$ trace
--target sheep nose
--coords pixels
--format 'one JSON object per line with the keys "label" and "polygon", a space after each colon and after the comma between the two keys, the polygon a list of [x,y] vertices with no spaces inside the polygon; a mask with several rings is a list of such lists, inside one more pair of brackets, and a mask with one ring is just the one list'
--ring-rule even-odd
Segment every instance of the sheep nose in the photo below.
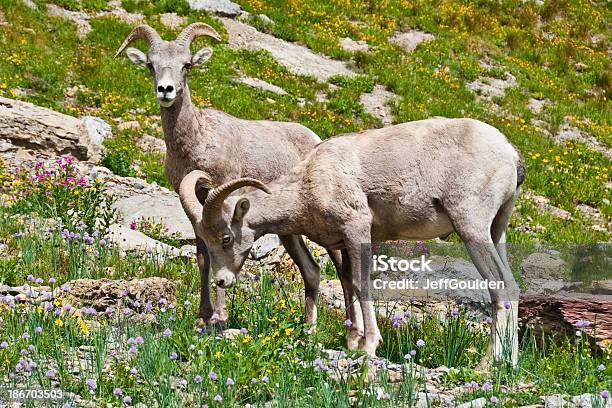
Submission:
{"label": "sheep nose", "polygon": [[224,286],[225,281],[222,279],[220,279],[216,281],[217,285],[217,286],[222,287]]}
{"label": "sheep nose", "polygon": [[166,94],[167,93],[171,93],[174,89],[175,88],[171,85],[168,85],[165,87],[161,85],[159,85],[157,89],[158,91],[158,92]]}

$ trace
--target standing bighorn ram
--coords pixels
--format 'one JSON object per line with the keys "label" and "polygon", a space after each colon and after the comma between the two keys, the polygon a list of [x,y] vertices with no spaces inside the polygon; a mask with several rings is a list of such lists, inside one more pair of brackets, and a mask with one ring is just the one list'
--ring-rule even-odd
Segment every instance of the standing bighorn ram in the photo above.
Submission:
{"label": "standing bighorn ram", "polygon": [[[430,119],[335,137],[320,144],[288,174],[267,185],[253,178],[241,178],[219,185],[206,172],[193,171],[180,184],[180,196],[191,220],[208,246],[216,282],[221,287],[231,287],[254,241],[265,232],[286,235],[302,234],[328,248],[342,249],[342,274],[360,301],[363,321],[353,321],[349,334],[349,349],[355,346],[373,356],[381,339],[368,287],[371,261],[370,251],[362,244],[401,239],[431,239],[456,231],[464,242],[473,261],[484,279],[505,282],[505,291],[489,290],[493,308],[493,327],[490,347],[482,363],[486,363],[491,354],[496,358],[502,357],[505,341],[510,341],[512,363],[516,364],[518,355],[517,330],[518,287],[510,270],[505,251],[505,232],[524,177],[524,166],[520,155],[498,130],[479,121],[468,119]],[[242,194],[229,195],[245,185],[258,189]],[[207,196],[203,206],[195,197],[205,191]],[[347,302],[348,307],[359,307],[353,302]]]}
{"label": "standing bighorn ram", "polygon": [[[320,140],[317,135],[304,126],[298,124],[285,122],[243,120],[214,109],[199,109],[193,105],[186,79],[193,68],[204,63],[212,54],[212,48],[203,48],[192,55],[190,45],[197,37],[208,36],[220,41],[220,36],[212,27],[203,23],[194,23],[185,28],[174,41],[164,41],[154,29],[147,25],[140,25],[131,32],[117,51],[116,58],[132,42],[142,38],[148,42],[149,50],[147,54],[135,48],[128,48],[126,52],[129,59],[138,66],[148,69],[154,81],[154,90],[161,108],[161,114],[167,152],[165,167],[166,176],[177,193],[181,181],[190,171],[197,169],[205,171],[214,183],[220,184],[239,177],[253,177],[269,182],[286,173],[308,153]],[[306,322],[316,321],[316,304],[319,282],[319,267],[310,254],[301,236],[280,234],[280,238],[287,251],[296,262],[304,279],[306,288]],[[208,322],[213,315],[209,289],[209,268],[208,253],[199,233],[197,239],[197,255],[201,278],[201,295],[198,325]],[[215,309],[219,322],[227,319],[223,288],[217,287]],[[339,255],[329,254],[339,267]]]}

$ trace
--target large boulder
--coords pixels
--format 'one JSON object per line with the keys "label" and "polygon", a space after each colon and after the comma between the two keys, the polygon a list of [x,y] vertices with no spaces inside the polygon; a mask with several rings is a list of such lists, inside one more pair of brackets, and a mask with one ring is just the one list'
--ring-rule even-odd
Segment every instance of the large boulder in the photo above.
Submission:
{"label": "large boulder", "polygon": [[186,240],[191,240],[195,239],[193,228],[182,207],[178,195],[167,190],[158,189],[144,194],[136,194],[116,201],[115,207],[121,220],[124,225],[128,225],[137,220],[142,219],[154,220],[155,222],[162,223],[166,230],[163,235],[171,236]]}
{"label": "large boulder", "polygon": [[175,283],[165,278],[157,277],[149,277],[149,278],[125,280],[95,279],[78,279],[68,283],[70,289],[67,300],[75,307],[92,307],[101,313],[110,307],[136,307],[136,312],[140,308],[145,308],[149,301],[152,306],[157,306],[162,303],[174,303],[176,299],[176,287]]}
{"label": "large boulder", "polygon": [[266,50],[282,65],[294,74],[312,76],[321,82],[326,82],[331,76],[340,75],[355,77],[355,73],[349,69],[345,63],[316,53],[304,46],[282,40],[271,35],[261,32],[249,25],[227,18],[220,18],[228,33],[228,44],[233,49]]}
{"label": "large boulder", "polygon": [[180,251],[176,248],[158,241],[140,232],[118,224],[112,224],[109,229],[109,235],[110,241],[116,244],[123,252],[136,252],[145,254],[149,254],[157,256],[161,259],[165,257],[175,257],[180,256]]}
{"label": "large boulder", "polygon": [[102,119],[88,117],[83,120],[26,102],[0,97],[0,138],[8,139],[15,145],[45,152],[52,155],[70,154],[81,160],[98,161],[102,149],[101,142],[112,134],[108,125],[104,125]]}

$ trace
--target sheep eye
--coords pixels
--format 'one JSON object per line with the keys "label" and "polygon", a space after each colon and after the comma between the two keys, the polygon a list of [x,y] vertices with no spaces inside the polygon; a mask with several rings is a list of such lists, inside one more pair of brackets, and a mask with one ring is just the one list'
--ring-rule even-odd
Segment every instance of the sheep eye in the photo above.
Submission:
{"label": "sheep eye", "polygon": [[230,243],[232,238],[231,237],[230,235],[226,235],[224,236],[223,236],[222,240],[222,244],[226,245]]}
{"label": "sheep eye", "polygon": [[190,70],[192,66],[192,64],[191,63],[187,63],[184,65],[184,69],[186,70]]}

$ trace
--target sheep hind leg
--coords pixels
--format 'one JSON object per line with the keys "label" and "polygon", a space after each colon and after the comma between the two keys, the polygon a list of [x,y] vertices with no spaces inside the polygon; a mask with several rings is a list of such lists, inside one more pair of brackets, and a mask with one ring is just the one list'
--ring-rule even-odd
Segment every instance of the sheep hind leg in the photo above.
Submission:
{"label": "sheep hind leg", "polygon": [[[463,241],[474,264],[482,277],[490,282],[501,283],[498,287],[489,290],[492,310],[491,340],[486,353],[478,366],[481,370],[488,367],[491,359],[498,360],[510,360],[515,367],[518,361],[518,286],[509,269],[498,252],[497,246],[492,237],[491,228],[498,217],[494,227],[497,243],[501,242],[502,235],[497,232],[503,218],[509,216],[508,203],[500,206],[504,208],[482,208],[482,204],[474,203],[463,203],[463,206],[447,208],[455,229]],[[472,216],[476,207],[480,209],[477,217]]]}
{"label": "sheep hind leg", "polygon": [[319,266],[308,250],[308,249],[301,236],[293,235],[284,236],[279,236],[283,245],[297,266],[304,281],[305,289],[305,323],[310,324],[315,324],[317,320],[317,301],[319,288],[320,274],[320,270]]}
{"label": "sheep hind leg", "polygon": [[[514,367],[518,364],[518,325],[519,287],[513,275],[507,258],[506,237],[506,232],[514,206],[521,189],[517,189],[515,194],[501,206],[491,226],[491,236],[497,252],[505,266],[502,272],[501,278],[505,285],[507,296],[504,300],[504,308],[498,308],[497,321],[502,323],[499,329],[498,339],[507,338],[511,346],[511,353],[509,357]],[[493,347],[492,354],[499,358],[502,352],[503,344],[498,342],[497,347]]]}
{"label": "sheep hind leg", "polygon": [[[515,367],[518,359],[518,317],[517,313],[518,301],[511,301],[516,298],[518,287],[515,282],[507,282],[503,279],[504,287],[500,289],[489,289],[492,311],[491,340],[487,351],[478,366],[479,369],[486,369],[490,362],[491,358],[495,360],[510,360]],[[492,242],[486,242],[481,238],[465,237],[460,233],[472,260],[483,278],[492,282],[499,282],[502,277],[508,274],[506,267]]]}
{"label": "sheep hind leg", "polygon": [[358,299],[355,295],[352,284],[350,270],[350,260],[346,248],[340,252],[342,261],[340,264],[337,251],[328,251],[333,262],[336,267],[343,291],[344,296],[347,320],[349,321],[348,327],[347,348],[350,350],[357,350],[361,342],[365,340],[364,335],[364,324],[361,306]]}

